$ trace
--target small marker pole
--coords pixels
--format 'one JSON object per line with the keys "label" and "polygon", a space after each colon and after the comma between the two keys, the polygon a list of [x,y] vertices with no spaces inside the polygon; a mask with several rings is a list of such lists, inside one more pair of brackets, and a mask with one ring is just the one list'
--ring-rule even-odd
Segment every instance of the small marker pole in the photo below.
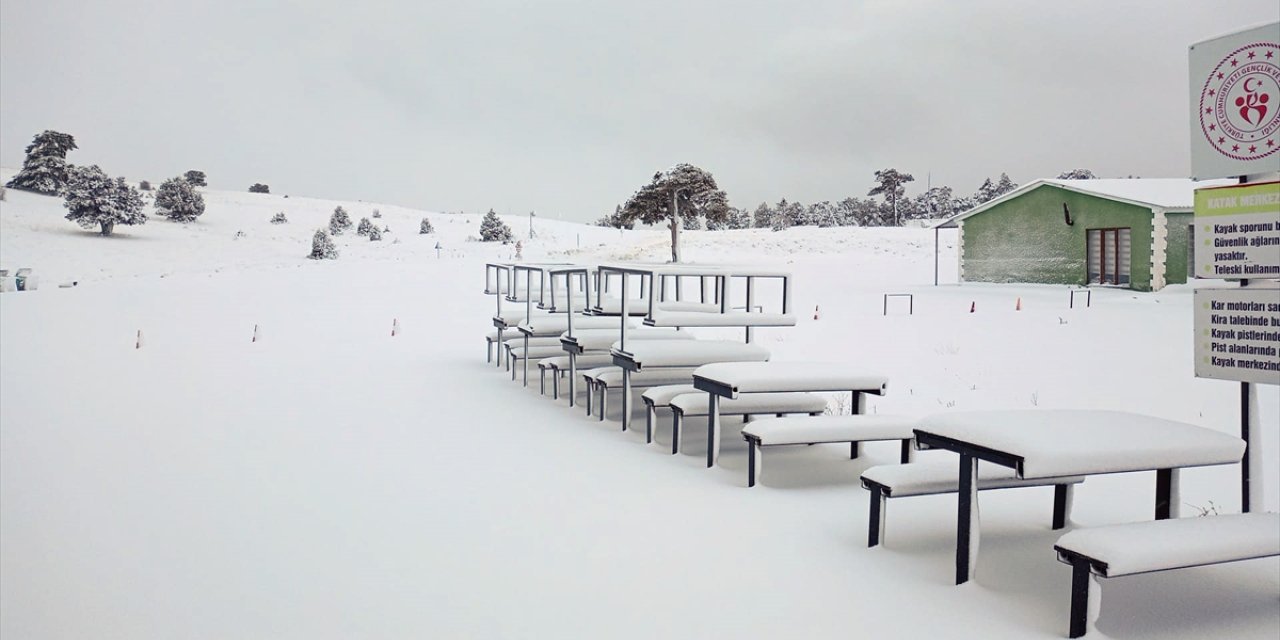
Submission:
{"label": "small marker pole", "polygon": [[259,325],[255,323],[254,327],[253,334],[251,342],[256,343],[259,339]]}
{"label": "small marker pole", "polygon": [[1019,296],[1016,301],[1015,310],[1016,311],[1020,311],[1021,309],[1021,300]]}
{"label": "small marker pole", "polygon": [[976,310],[976,301],[971,301],[971,306],[969,312],[973,314]]}
{"label": "small marker pole", "polygon": [[818,321],[820,317],[819,306],[815,305],[815,309],[813,319]]}
{"label": "small marker pole", "polygon": [[139,349],[142,345],[142,334],[140,329],[138,329],[136,336],[135,349]]}
{"label": "small marker pole", "polygon": [[391,331],[391,336],[394,337],[397,335],[399,328],[398,319],[393,318],[393,323]]}

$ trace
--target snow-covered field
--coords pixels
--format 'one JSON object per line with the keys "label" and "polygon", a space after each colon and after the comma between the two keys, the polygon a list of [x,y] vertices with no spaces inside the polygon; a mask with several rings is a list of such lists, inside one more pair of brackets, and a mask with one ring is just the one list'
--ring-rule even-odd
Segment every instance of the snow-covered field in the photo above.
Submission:
{"label": "snow-covered field", "polygon": [[[890,503],[886,546],[865,548],[868,499],[857,478],[867,466],[896,461],[896,444],[872,442],[858,461],[840,444],[770,450],[761,486],[745,489],[746,445],[729,428],[717,468],[704,469],[701,428],[690,428],[684,455],[668,456],[670,432],[664,415],[658,446],[645,446],[642,432],[620,432],[617,413],[602,423],[518,385],[483,360],[492,299],[482,295],[484,261],[509,258],[513,248],[475,243],[481,214],[429,214],[437,234],[417,234],[422,212],[389,205],[342,203],[356,221],[378,207],[391,231],[381,243],[342,235],[339,261],[305,261],[311,236],[338,202],[209,190],[204,218],[187,226],[156,219],[105,239],[63,220],[60,201],[10,190],[0,209],[0,267],[33,267],[41,287],[0,296],[0,636],[7,638],[836,638],[1058,638],[1066,635],[1070,569],[1054,559],[1048,487],[983,493],[981,558],[974,583],[953,586],[955,496],[902,499]],[[1154,294],[1095,288],[1092,307],[1069,309],[1067,287],[956,284],[954,239],[943,233],[941,286],[933,287],[933,232],[925,229],[802,229],[685,233],[687,260],[786,266],[795,274],[798,327],[757,332],[778,360],[832,360],[891,377],[889,395],[871,400],[872,411],[923,415],[957,408],[1088,408],[1136,411],[1238,433],[1238,384],[1193,377],[1191,287],[1179,285]],[[1113,638],[1275,638],[1280,631],[1280,563],[1272,559],[1105,581],[1099,630]],[[525,258],[663,260],[668,250],[663,230],[622,232],[537,218]],[[1076,491],[1074,526],[1149,520],[1154,479],[1150,473],[1092,477]],[[1187,470],[1182,475],[1184,514],[1239,511],[1238,466]],[[1261,388],[1268,510],[1278,508],[1280,394]],[[882,316],[883,293],[914,293],[914,316],[897,303]],[[529,218],[511,216],[512,229],[524,239]],[[277,210],[288,214],[286,226],[267,223]]]}

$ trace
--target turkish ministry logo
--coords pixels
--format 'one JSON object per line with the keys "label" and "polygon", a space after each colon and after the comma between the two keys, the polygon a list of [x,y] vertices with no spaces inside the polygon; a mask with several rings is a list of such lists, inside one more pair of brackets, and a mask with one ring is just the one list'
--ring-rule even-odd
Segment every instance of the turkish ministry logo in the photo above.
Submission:
{"label": "turkish ministry logo", "polygon": [[1201,93],[1199,118],[1203,132],[1212,147],[1222,154],[1236,160],[1253,161],[1274,154],[1280,147],[1280,84],[1280,45],[1268,42],[1260,42],[1241,47],[1222,59],[1207,79]]}

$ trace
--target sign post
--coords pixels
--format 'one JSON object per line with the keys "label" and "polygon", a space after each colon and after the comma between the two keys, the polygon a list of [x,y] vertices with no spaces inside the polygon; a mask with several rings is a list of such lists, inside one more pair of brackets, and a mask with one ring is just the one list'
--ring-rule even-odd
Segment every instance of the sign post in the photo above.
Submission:
{"label": "sign post", "polygon": [[1239,280],[1239,288],[1206,287],[1195,290],[1195,376],[1241,381],[1241,436],[1247,445],[1242,466],[1242,512],[1263,509],[1262,492],[1251,485],[1251,469],[1262,469],[1261,448],[1249,440],[1260,431],[1255,383],[1280,385],[1280,264],[1280,181],[1280,121],[1280,23],[1272,23],[1198,43],[1189,48],[1192,179],[1238,178],[1240,185],[1197,191],[1195,203],[1196,277]]}

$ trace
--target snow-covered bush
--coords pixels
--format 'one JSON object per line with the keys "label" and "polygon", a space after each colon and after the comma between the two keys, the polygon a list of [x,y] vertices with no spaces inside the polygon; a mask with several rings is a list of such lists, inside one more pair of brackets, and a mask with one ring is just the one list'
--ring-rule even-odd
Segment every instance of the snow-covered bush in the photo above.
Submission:
{"label": "snow-covered bush", "polygon": [[362,217],[359,222],[356,229],[358,235],[365,236],[369,235],[371,230],[375,228],[372,224],[369,218]]}
{"label": "snow-covered bush", "polygon": [[196,170],[190,170],[185,173],[183,177],[185,180],[195,186],[207,186],[206,174],[202,171]]}
{"label": "snow-covered bush", "polygon": [[68,184],[70,166],[65,161],[67,152],[78,148],[72,135],[47,130],[34,137],[32,142],[25,148],[26,155],[22,169],[5,185],[12,188],[50,195],[61,194]]}
{"label": "snow-covered bush", "polygon": [[271,224],[284,224],[288,222],[285,212],[279,212],[274,214],[270,221]]}
{"label": "snow-covered bush", "polygon": [[428,218],[424,217],[421,221],[420,226],[420,234],[428,234],[433,233],[434,230]]}
{"label": "snow-covered bush", "polygon": [[138,190],[143,191],[152,191],[152,186],[150,182],[146,180],[143,180],[139,182]]}
{"label": "snow-covered bush", "polygon": [[332,215],[329,224],[329,232],[334,235],[340,235],[344,232],[352,227],[352,224],[349,215],[343,207],[337,206]]}
{"label": "snow-covered bush", "polygon": [[196,191],[192,183],[182,177],[176,177],[165,181],[156,192],[154,204],[159,214],[176,222],[191,222],[204,213],[205,206],[201,193]]}
{"label": "snow-covered bush", "polygon": [[379,209],[374,209],[372,213],[372,218],[380,218],[383,216],[382,215]]}
{"label": "snow-covered bush", "polygon": [[140,194],[121,177],[113,180],[94,164],[88,167],[73,167],[68,178],[64,206],[70,211],[65,217],[86,229],[100,228],[101,235],[110,235],[116,224],[133,225],[146,223],[146,215],[142,212],[143,204]]}
{"label": "snow-covered bush", "polygon": [[334,244],[331,237],[325,229],[317,229],[313,237],[312,250],[308,258],[313,259],[337,259],[339,254],[337,248]]}
{"label": "snow-covered bush", "polygon": [[482,221],[480,229],[480,234],[481,240],[485,242],[500,241],[506,244],[513,240],[512,229],[498,218],[496,213],[492,209],[487,212]]}
{"label": "snow-covered bush", "polygon": [[249,187],[248,191],[251,193],[256,193],[269,194],[269,186],[265,184],[259,183],[255,183]]}
{"label": "snow-covered bush", "polygon": [[370,226],[367,234],[370,241],[381,241],[382,239],[383,232],[375,226]]}

